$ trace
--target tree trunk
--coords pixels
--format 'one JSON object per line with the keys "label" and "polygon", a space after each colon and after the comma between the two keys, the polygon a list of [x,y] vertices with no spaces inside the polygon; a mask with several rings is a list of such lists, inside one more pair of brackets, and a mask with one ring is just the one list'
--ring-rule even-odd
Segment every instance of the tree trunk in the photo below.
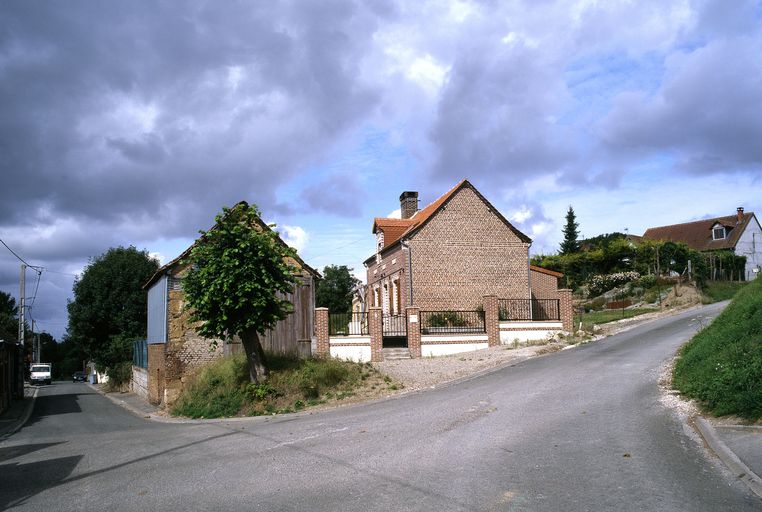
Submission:
{"label": "tree trunk", "polygon": [[246,356],[248,364],[250,378],[251,382],[261,383],[266,381],[269,376],[265,354],[260,342],[258,334],[255,329],[251,329],[244,332],[240,335],[242,343]]}

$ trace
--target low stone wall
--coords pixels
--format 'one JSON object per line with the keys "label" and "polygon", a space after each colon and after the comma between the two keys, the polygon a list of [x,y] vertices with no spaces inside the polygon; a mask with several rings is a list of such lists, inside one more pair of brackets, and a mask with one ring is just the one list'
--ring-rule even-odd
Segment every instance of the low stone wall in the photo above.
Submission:
{"label": "low stone wall", "polygon": [[339,359],[360,362],[370,362],[372,357],[371,350],[371,336],[337,336],[329,338],[329,352],[330,356]]}
{"label": "low stone wall", "polygon": [[532,341],[539,341],[548,339],[564,331],[563,321],[543,321],[521,322],[516,321],[512,322],[499,322],[500,342],[502,345],[509,344],[514,342],[525,343]]}
{"label": "low stone wall", "polygon": [[421,335],[421,357],[435,357],[449,355],[477,350],[485,349],[489,346],[487,334],[459,334],[443,335],[439,334],[437,335]]}
{"label": "low stone wall", "polygon": [[132,377],[130,385],[131,392],[136,394],[147,400],[149,395],[148,388],[148,373],[146,369],[134,366],[132,368]]}

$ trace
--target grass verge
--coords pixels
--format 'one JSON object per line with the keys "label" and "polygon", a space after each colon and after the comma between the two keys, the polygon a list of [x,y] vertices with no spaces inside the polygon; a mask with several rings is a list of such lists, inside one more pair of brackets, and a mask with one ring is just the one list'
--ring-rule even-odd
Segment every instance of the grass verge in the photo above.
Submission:
{"label": "grass verge", "polygon": [[713,303],[731,299],[735,296],[737,292],[744,288],[749,283],[747,282],[715,281],[708,281],[702,291],[707,300],[706,303]]}
{"label": "grass verge", "polygon": [[251,416],[295,412],[306,407],[345,400],[358,394],[380,394],[384,391],[398,389],[398,385],[380,374],[370,364],[354,363],[325,358],[305,359],[272,354],[268,354],[270,377],[266,383],[256,384],[249,382],[246,360],[242,354],[219,359],[199,371],[191,380],[171,409],[173,415],[195,418],[212,418],[238,416]]}
{"label": "grass verge", "polygon": [[[582,323],[590,325],[593,324],[601,324],[632,317],[656,311],[658,310],[651,308],[637,308],[639,309],[609,310],[596,311],[585,313],[582,317]],[[578,325],[579,321],[579,317],[574,318]]]}
{"label": "grass verge", "polygon": [[750,420],[762,419],[762,279],[756,279],[740,289],[733,300],[714,322],[698,334],[681,349],[674,371],[674,387],[685,395],[699,400],[708,411],[718,416],[734,414]]}

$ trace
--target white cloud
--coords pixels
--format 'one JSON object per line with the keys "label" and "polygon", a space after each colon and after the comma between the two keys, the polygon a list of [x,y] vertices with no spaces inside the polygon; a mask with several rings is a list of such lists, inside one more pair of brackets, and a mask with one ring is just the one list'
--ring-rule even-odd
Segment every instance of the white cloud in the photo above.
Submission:
{"label": "white cloud", "polygon": [[283,225],[279,227],[280,234],[285,243],[299,252],[304,250],[308,243],[310,238],[307,232],[302,228],[298,226],[293,226]]}

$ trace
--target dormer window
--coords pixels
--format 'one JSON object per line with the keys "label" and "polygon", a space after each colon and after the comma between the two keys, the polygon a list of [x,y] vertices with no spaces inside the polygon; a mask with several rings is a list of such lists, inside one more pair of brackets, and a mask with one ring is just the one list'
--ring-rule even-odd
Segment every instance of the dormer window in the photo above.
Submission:
{"label": "dormer window", "polygon": [[712,229],[712,234],[713,240],[720,240],[725,239],[727,234],[726,231],[726,227],[719,224],[716,224]]}

